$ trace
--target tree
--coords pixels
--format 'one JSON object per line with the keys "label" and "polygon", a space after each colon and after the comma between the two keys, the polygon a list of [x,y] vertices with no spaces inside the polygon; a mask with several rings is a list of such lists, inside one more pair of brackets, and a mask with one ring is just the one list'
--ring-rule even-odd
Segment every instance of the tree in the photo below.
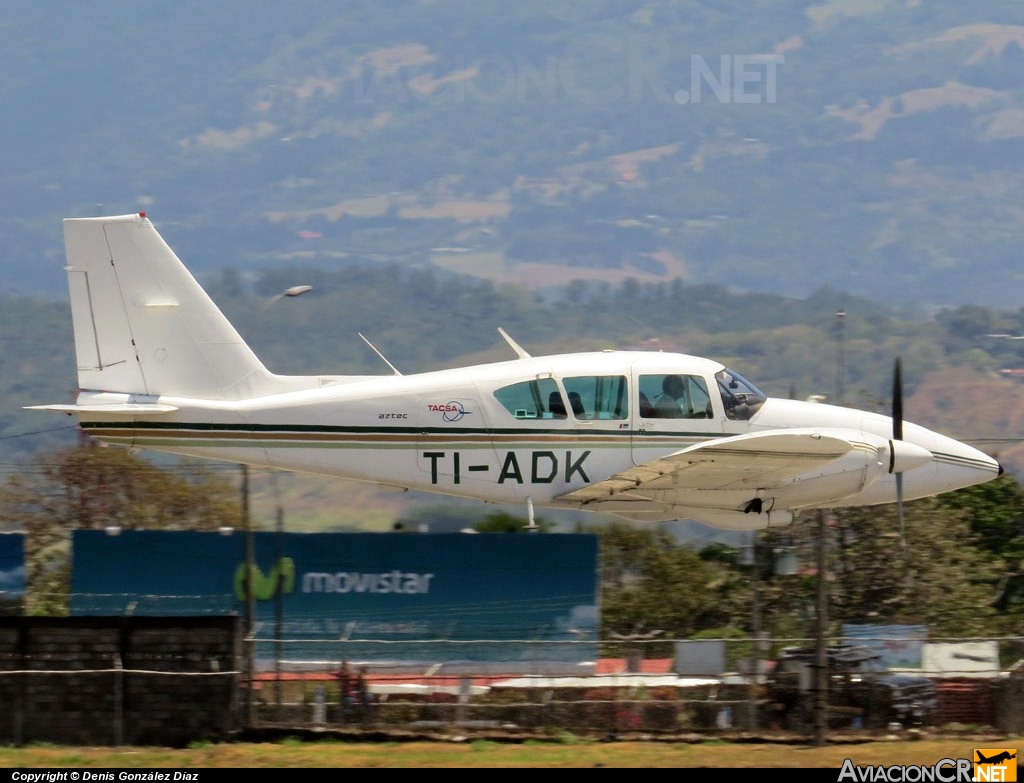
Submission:
{"label": "tree", "polygon": [[963,514],[971,531],[977,538],[977,546],[1003,564],[999,579],[994,605],[1002,612],[1021,612],[1024,608],[1024,488],[1009,474],[1004,474],[999,479],[942,496],[938,500],[940,506],[959,511]]}
{"label": "tree", "polygon": [[900,538],[897,508],[888,506],[846,510],[837,517],[834,530],[835,579],[832,598],[836,618],[851,623],[923,624],[931,634],[954,636],[991,633],[996,612],[994,586],[999,568],[975,546],[976,541],[962,513],[945,509],[934,499],[925,499],[905,506],[905,542]]}
{"label": "tree", "polygon": [[[613,525],[600,532],[600,573],[603,638],[635,638],[660,632],[658,636],[665,639],[685,639],[699,631],[743,624],[749,616],[749,592],[746,579],[738,571],[713,558],[705,559],[692,547],[680,545],[665,530]],[[646,652],[667,652],[656,645]]]}
{"label": "tree", "polygon": [[121,448],[103,447],[89,442],[36,456],[32,467],[12,476],[0,490],[0,516],[8,527],[26,532],[26,610],[31,614],[65,614],[70,581],[70,531],[102,528],[207,530],[240,526],[241,510],[234,488],[206,467],[189,465],[160,467]]}
{"label": "tree", "polygon": [[[931,498],[905,504],[905,537],[901,541],[897,508],[893,505],[846,509],[833,515],[827,526],[827,574],[829,594],[828,618],[833,626],[844,624],[877,624],[926,625],[931,636],[965,636],[996,633],[1001,622],[997,601],[1005,565],[981,549],[965,512],[939,499]],[[762,534],[772,547],[783,538],[789,539],[802,566],[794,575],[768,575],[764,593],[767,624],[773,635],[800,634],[808,637],[813,631],[813,610],[817,580],[817,564],[815,556],[816,522],[812,516],[795,521],[790,528]]]}

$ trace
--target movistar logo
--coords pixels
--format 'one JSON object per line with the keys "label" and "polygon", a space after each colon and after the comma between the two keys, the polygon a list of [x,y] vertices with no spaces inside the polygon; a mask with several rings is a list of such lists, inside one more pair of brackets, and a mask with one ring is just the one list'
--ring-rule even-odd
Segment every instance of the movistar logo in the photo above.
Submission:
{"label": "movistar logo", "polygon": [[[266,576],[256,564],[251,565],[253,596],[258,600],[271,600],[279,588],[282,595],[294,592],[295,584],[295,563],[290,557],[283,557],[278,559],[269,572]],[[245,584],[246,564],[242,563],[236,568],[234,576],[234,592],[237,600],[243,601],[247,598]]]}

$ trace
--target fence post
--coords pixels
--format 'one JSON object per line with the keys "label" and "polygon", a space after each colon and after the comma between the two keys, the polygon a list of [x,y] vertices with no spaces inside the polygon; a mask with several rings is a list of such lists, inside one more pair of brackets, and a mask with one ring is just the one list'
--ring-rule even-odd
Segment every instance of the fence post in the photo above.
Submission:
{"label": "fence post", "polygon": [[472,681],[470,677],[466,676],[461,676],[459,683],[459,688],[455,719],[457,724],[465,723],[467,719],[468,705],[471,695],[471,687]]}
{"label": "fence post", "polygon": [[113,678],[113,745],[117,747],[124,744],[124,706],[123,665],[119,654],[115,654],[113,660],[114,673]]}
{"label": "fence post", "polygon": [[321,685],[316,687],[313,708],[312,722],[316,725],[322,725],[326,723],[326,691],[325,687]]}
{"label": "fence post", "polygon": [[25,624],[22,624],[18,631],[17,644],[17,667],[21,672],[15,675],[16,699],[13,720],[13,741],[16,746],[25,745],[26,723],[27,717],[26,713],[28,682],[28,678],[32,675],[26,671],[27,667],[28,630]]}

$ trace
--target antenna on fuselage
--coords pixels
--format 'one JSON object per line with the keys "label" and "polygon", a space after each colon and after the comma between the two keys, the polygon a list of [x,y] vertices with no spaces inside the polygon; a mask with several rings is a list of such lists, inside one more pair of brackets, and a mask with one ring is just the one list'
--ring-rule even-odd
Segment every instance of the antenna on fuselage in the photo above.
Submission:
{"label": "antenna on fuselage", "polygon": [[528,523],[524,528],[529,532],[537,532],[539,528],[535,520],[535,512],[532,497],[528,496],[527,495]]}
{"label": "antenna on fuselage", "polygon": [[648,336],[644,338],[640,345],[640,350],[662,352],[664,349],[662,341],[657,332],[648,325],[636,317],[628,313],[625,315],[643,329]]}
{"label": "antenna on fuselage", "polygon": [[512,349],[515,351],[519,358],[524,359],[531,358],[531,355],[510,337],[506,331],[502,328],[498,326],[498,332]]}
{"label": "antenna on fuselage", "polygon": [[396,375],[401,376],[402,374],[362,333],[357,333],[358,335],[394,373]]}

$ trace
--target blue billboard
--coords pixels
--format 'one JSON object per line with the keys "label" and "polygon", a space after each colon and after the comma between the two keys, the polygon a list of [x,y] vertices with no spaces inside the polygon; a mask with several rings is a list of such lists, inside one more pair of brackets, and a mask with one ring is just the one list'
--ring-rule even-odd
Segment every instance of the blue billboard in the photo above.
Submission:
{"label": "blue billboard", "polygon": [[24,533],[0,533],[0,613],[11,614],[21,614],[26,588],[26,575],[24,545]]}
{"label": "blue billboard", "polygon": [[[580,661],[596,659],[598,631],[596,535],[353,533],[310,534],[259,532],[253,534],[253,617],[257,659],[314,662],[349,660],[440,662],[463,661]],[[70,609],[71,615],[161,615],[234,614],[247,617],[246,536],[241,532],[101,531],[85,530],[74,532]]]}

